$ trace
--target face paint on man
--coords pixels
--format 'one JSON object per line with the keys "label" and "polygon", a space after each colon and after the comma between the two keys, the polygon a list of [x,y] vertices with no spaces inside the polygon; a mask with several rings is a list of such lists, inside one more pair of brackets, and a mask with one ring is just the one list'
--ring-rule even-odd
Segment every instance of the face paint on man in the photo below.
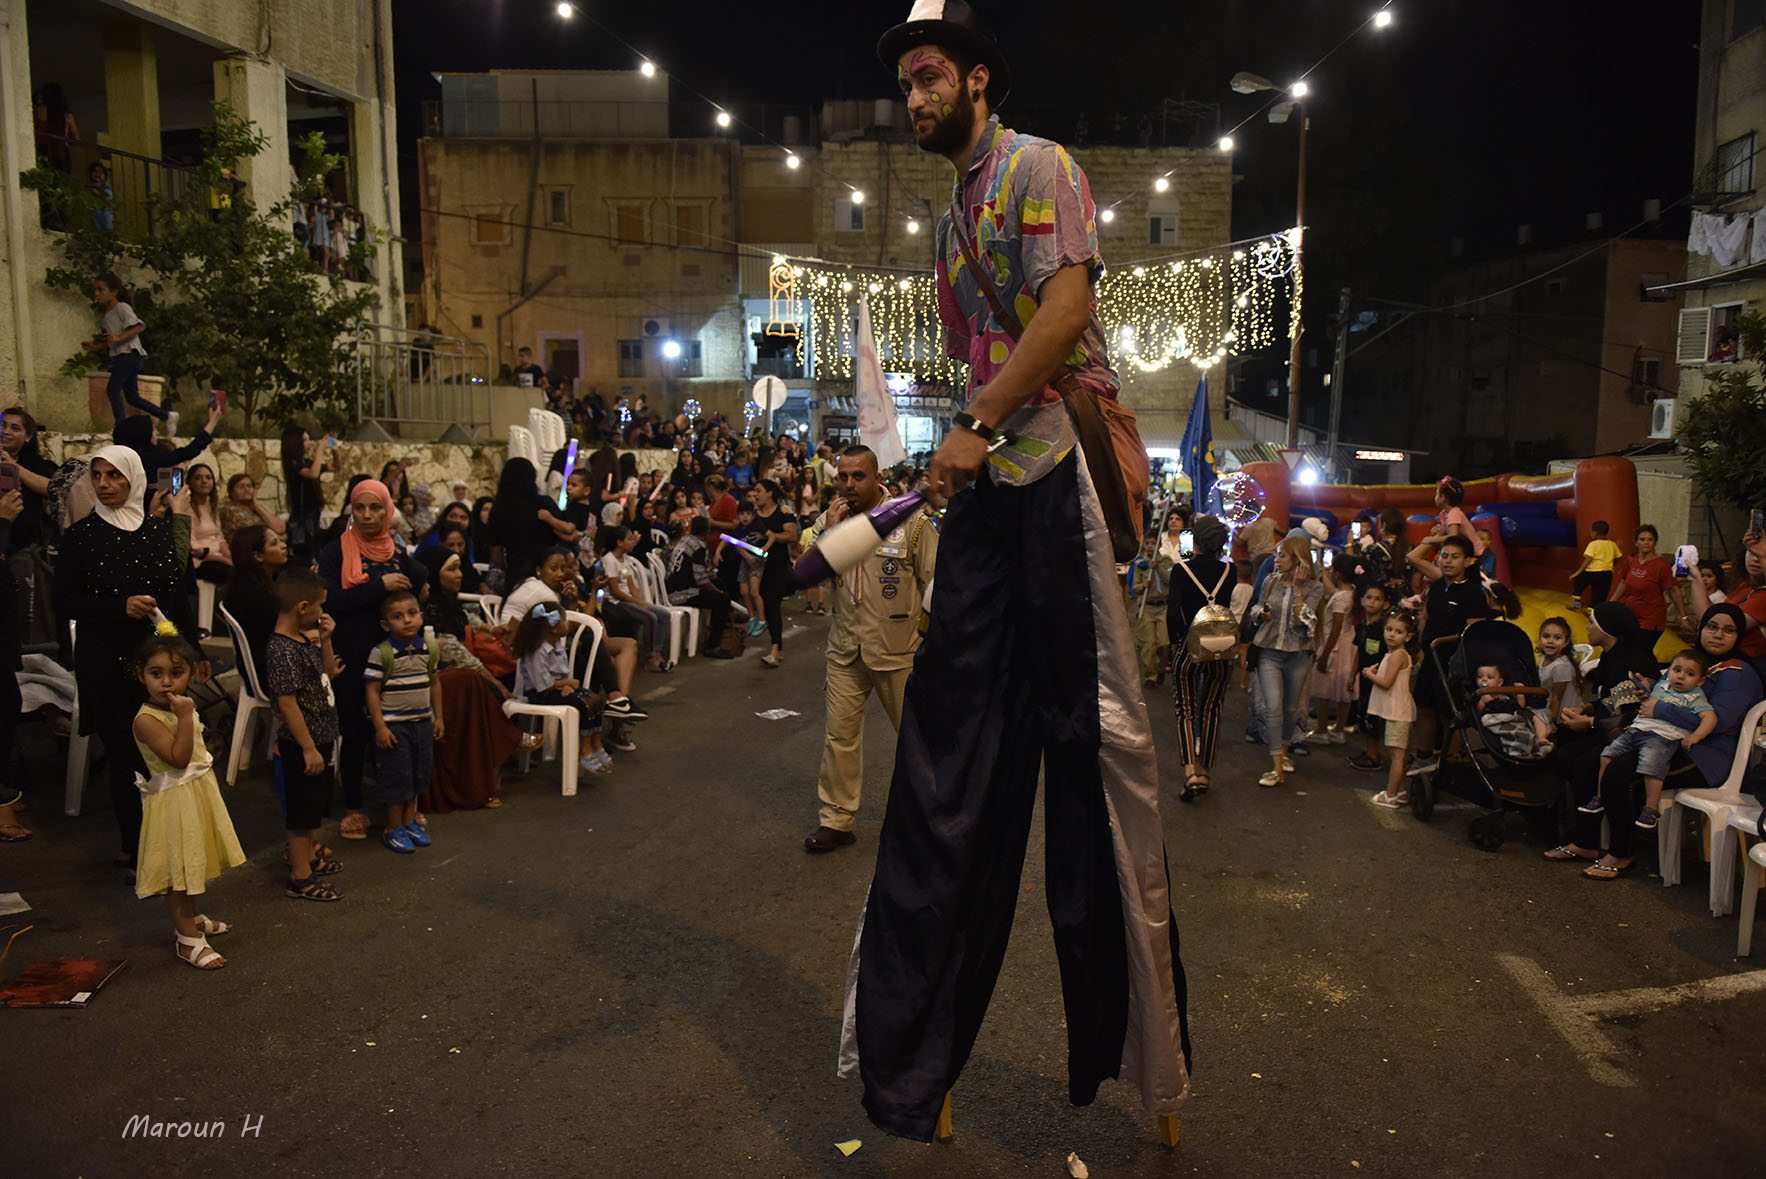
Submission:
{"label": "face paint on man", "polygon": [[[978,116],[973,100],[965,93],[953,65],[940,53],[921,49],[912,51],[898,66],[898,84],[907,100],[918,144],[922,149],[941,154],[957,149],[969,140]],[[946,92],[954,86],[955,94]]]}

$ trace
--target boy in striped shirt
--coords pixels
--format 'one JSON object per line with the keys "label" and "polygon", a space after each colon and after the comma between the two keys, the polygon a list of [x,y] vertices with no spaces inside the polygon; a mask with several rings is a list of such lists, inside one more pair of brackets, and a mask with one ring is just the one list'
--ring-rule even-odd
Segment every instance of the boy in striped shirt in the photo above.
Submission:
{"label": "boy in striped shirt", "polygon": [[433,839],[416,823],[417,795],[429,783],[435,742],[443,738],[440,684],[436,674],[439,652],[422,637],[423,615],[417,597],[409,591],[394,591],[381,602],[381,624],[389,637],[373,650],[364,669],[367,708],[376,736],[376,778],[379,795],[386,808],[386,823],[381,842],[390,849],[405,855],[430,845]]}

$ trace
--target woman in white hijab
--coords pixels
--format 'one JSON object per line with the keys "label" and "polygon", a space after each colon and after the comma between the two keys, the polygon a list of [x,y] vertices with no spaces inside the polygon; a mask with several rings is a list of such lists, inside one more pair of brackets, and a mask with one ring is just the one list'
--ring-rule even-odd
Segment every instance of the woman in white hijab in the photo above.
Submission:
{"label": "woman in white hijab", "polygon": [[182,633],[194,634],[189,601],[182,588],[189,533],[180,541],[165,492],[155,493],[145,510],[146,478],[140,457],[129,447],[112,444],[90,455],[89,476],[98,506],[68,529],[62,542],[55,593],[57,615],[75,626],[74,665],[82,734],[97,735],[104,743],[111,795],[122,847],[116,862],[132,875],[141,819],[141,801],[133,778],[145,769],[132,734],[132,722],[144,696],[132,669],[134,652],[152,632],[155,610],[172,620]]}

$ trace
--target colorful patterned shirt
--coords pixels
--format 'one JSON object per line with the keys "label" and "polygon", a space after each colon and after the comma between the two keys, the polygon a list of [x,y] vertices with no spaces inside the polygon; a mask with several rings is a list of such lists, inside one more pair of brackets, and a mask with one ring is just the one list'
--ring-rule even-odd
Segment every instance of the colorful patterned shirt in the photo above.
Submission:
{"label": "colorful patterned shirt", "polygon": [[[979,261],[992,268],[992,283],[1001,301],[1026,326],[1035,315],[1041,284],[1064,266],[1084,265],[1094,288],[1091,321],[1067,363],[1078,381],[1103,395],[1114,397],[1118,386],[1097,315],[1095,288],[1105,269],[1099,250],[1094,207],[1085,175],[1059,144],[1004,128],[994,116],[984,130],[969,170],[953,184],[952,207],[940,221],[937,239],[937,299],[947,354],[969,365],[968,398],[1001,371],[1015,343],[995,317],[953,234],[952,212],[962,210],[964,232]],[[1050,385],[1035,395],[1004,423],[996,424],[1011,440],[989,459],[994,481],[1020,485],[1040,479],[1072,449],[1077,439],[1059,392]]]}

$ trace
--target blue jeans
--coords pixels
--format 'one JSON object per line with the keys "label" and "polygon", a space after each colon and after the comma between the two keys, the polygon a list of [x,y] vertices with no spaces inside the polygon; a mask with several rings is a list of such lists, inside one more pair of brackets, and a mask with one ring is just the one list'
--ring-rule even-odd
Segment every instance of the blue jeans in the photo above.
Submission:
{"label": "blue jeans", "polygon": [[144,354],[132,350],[111,357],[107,394],[115,422],[121,422],[125,415],[125,403],[163,421],[168,417],[168,411],[144,399],[139,392],[138,379],[144,364]]}
{"label": "blue jeans", "polygon": [[1305,701],[1304,691],[1307,673],[1314,658],[1309,651],[1286,651],[1261,649],[1257,669],[1259,706],[1259,724],[1267,750],[1272,754],[1281,752],[1298,738],[1300,717]]}

